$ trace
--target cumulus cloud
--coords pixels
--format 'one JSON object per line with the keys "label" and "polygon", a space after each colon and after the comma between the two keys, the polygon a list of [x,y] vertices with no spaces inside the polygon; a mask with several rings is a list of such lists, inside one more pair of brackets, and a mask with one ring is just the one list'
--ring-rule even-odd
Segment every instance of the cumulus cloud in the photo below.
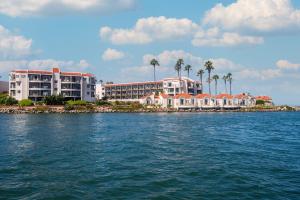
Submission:
{"label": "cumulus cloud", "polygon": [[75,0],[0,0],[0,13],[13,17],[24,16],[49,15],[53,15],[69,13],[74,12],[74,13],[95,14],[99,14],[116,11],[123,10],[127,10],[133,8],[135,4],[135,0]]}
{"label": "cumulus cloud", "polygon": [[82,59],[78,62],[72,61],[63,61],[51,59],[46,59],[44,60],[30,60],[32,61],[26,60],[5,61],[0,61],[0,73],[7,73],[15,69],[42,69],[47,70],[51,69],[55,67],[61,68],[62,70],[73,71],[82,70],[86,70],[90,65],[87,61]]}
{"label": "cumulus cloud", "polygon": [[202,65],[203,61],[202,57],[196,56],[188,52],[186,52],[182,50],[176,50],[168,51],[170,50],[166,50],[157,55],[149,54],[144,55],[143,57],[143,61],[145,65],[149,64],[151,59],[155,58],[158,59],[161,65],[170,66],[172,66],[173,67],[178,59],[180,58],[184,59],[185,62],[192,65]]}
{"label": "cumulus cloud", "polygon": [[106,61],[117,60],[124,58],[125,54],[122,52],[114,49],[108,48],[109,49],[105,50],[102,56],[102,59]]}
{"label": "cumulus cloud", "polygon": [[229,32],[222,32],[216,27],[206,30],[202,30],[196,33],[193,40],[192,39],[192,44],[195,46],[234,46],[244,44],[260,44],[264,42],[264,40],[262,37],[248,36],[244,36],[237,33]]}
{"label": "cumulus cloud", "polygon": [[291,61],[285,60],[278,60],[276,64],[279,69],[286,70],[296,70],[300,69],[300,64],[294,63],[289,62]]}
{"label": "cumulus cloud", "polygon": [[24,56],[31,54],[32,40],[33,39],[28,39],[23,36],[15,34],[10,31],[4,27],[0,25],[0,57],[5,58],[17,57]]}
{"label": "cumulus cloud", "polygon": [[290,0],[237,0],[236,2],[226,6],[220,3],[208,11],[207,11],[203,20],[203,24],[212,26],[216,26],[221,27],[227,30],[235,30],[248,29],[267,32],[268,31],[278,30],[291,27],[291,28],[300,27],[300,10],[294,8],[292,5]]}
{"label": "cumulus cloud", "polygon": [[158,17],[154,17],[144,18],[138,20],[133,28],[129,29],[114,29],[110,27],[102,27],[100,30],[100,35],[101,39],[110,41],[111,43],[119,45],[122,44],[145,44],[150,43],[157,40],[166,40],[180,38],[190,36],[198,30],[199,26],[195,23],[188,19],[184,18],[180,19],[172,18],[167,18],[163,16]]}

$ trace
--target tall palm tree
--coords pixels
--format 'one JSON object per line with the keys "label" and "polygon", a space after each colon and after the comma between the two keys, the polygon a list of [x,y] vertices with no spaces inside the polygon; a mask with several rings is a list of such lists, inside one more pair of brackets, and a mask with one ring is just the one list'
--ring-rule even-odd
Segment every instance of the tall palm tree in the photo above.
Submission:
{"label": "tall palm tree", "polygon": [[189,77],[191,69],[192,71],[192,66],[190,65],[186,65],[184,70],[188,72],[187,73],[188,79]]}
{"label": "tall palm tree", "polygon": [[230,95],[232,95],[232,82],[233,78],[232,80],[232,75],[233,74],[229,73],[227,75],[228,82],[229,80],[230,90]]}
{"label": "tall palm tree", "polygon": [[155,59],[153,59],[150,61],[150,65],[152,65],[154,70],[154,81],[156,81],[156,66],[160,66],[159,62]]}
{"label": "tall palm tree", "polygon": [[214,70],[214,67],[212,62],[211,61],[207,61],[206,63],[205,61],[205,65],[204,63],[205,68],[208,72],[208,77],[209,91],[210,96],[211,94],[211,89],[210,85],[211,81],[211,71]]}
{"label": "tall palm tree", "polygon": [[175,71],[177,71],[178,79],[180,76],[181,66],[176,63],[174,67]]}
{"label": "tall palm tree", "polygon": [[197,77],[198,75],[200,79],[202,94],[203,92],[203,77],[204,71],[205,70],[202,69],[198,70],[197,75]]}
{"label": "tall palm tree", "polygon": [[181,79],[181,71],[182,67],[184,64],[184,60],[181,58],[177,60],[175,67],[178,66],[179,72],[178,70],[178,75]]}
{"label": "tall palm tree", "polygon": [[212,78],[215,82],[215,95],[219,94],[218,93],[217,86],[217,84],[219,77],[218,75],[214,75]]}
{"label": "tall palm tree", "polygon": [[222,79],[224,80],[225,88],[225,92],[227,95],[227,79],[228,79],[227,75],[224,75]]}

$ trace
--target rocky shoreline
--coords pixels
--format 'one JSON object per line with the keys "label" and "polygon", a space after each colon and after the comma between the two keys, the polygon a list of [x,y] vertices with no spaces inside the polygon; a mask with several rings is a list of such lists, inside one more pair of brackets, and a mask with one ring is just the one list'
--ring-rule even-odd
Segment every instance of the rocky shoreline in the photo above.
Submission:
{"label": "rocky shoreline", "polygon": [[85,107],[79,107],[71,110],[67,110],[64,106],[31,106],[27,107],[15,106],[0,106],[0,113],[11,114],[27,114],[50,113],[160,113],[183,112],[187,112],[204,113],[208,112],[209,113],[213,112],[217,113],[224,112],[280,112],[295,111],[299,111],[299,110],[287,108],[288,107],[275,107],[266,109],[260,108],[244,108],[233,110],[214,110],[216,109],[208,110],[180,110],[160,108],[150,109],[144,109],[146,108],[131,110],[123,110],[115,109],[111,107],[103,106],[96,106],[87,108]]}

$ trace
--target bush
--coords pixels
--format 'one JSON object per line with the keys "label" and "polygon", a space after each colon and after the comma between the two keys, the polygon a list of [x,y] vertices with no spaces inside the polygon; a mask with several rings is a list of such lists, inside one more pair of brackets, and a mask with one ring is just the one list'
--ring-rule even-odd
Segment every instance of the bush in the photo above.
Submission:
{"label": "bush", "polygon": [[87,102],[82,100],[78,100],[74,101],[73,100],[69,100],[68,102],[67,100],[67,105],[71,105],[75,106],[75,105],[79,106],[83,106],[87,105]]}
{"label": "bush", "polygon": [[261,100],[256,100],[256,105],[264,105],[265,103],[265,101]]}
{"label": "bush", "polygon": [[98,106],[107,106],[111,105],[111,103],[107,101],[103,100],[99,100],[94,103]]}
{"label": "bush", "polygon": [[43,102],[47,105],[64,105],[64,97],[61,95],[50,95],[52,96],[48,96],[44,97],[44,98]]}
{"label": "bush", "polygon": [[14,105],[18,104],[18,101],[16,99],[9,96],[7,95],[9,94],[1,94],[0,97],[0,105]]}
{"label": "bush", "polygon": [[19,106],[23,106],[21,107],[26,106],[32,106],[33,104],[32,100],[28,99],[23,99],[25,100],[21,100],[19,103]]}

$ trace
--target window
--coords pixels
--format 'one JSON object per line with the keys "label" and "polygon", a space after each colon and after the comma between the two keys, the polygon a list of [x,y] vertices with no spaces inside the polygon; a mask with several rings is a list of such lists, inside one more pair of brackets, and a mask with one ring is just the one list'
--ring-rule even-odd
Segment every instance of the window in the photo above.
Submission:
{"label": "window", "polygon": [[20,95],[21,91],[20,90],[17,91]]}
{"label": "window", "polygon": [[184,99],[180,99],[180,105],[184,105]]}
{"label": "window", "polygon": [[19,75],[16,75],[16,78],[19,78]]}
{"label": "window", "polygon": [[88,95],[91,93],[87,92],[87,96]]}
{"label": "window", "polygon": [[25,78],[27,76],[23,75],[22,74],[21,78]]}
{"label": "window", "polygon": [[168,87],[171,87],[172,85],[172,83],[170,81],[168,84]]}

